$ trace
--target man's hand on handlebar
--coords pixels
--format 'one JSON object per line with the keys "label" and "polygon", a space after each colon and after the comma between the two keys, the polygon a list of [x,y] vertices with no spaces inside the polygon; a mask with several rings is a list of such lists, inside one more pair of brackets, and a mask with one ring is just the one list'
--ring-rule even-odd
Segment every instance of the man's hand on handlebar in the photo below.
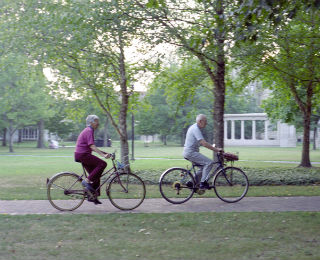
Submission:
{"label": "man's hand on handlebar", "polygon": [[223,148],[216,148],[216,146],[214,152],[218,153],[219,154],[223,154],[224,152]]}
{"label": "man's hand on handlebar", "polygon": [[215,144],[212,144],[213,148],[214,146],[214,151],[218,153],[224,153],[224,152],[223,148],[217,148]]}
{"label": "man's hand on handlebar", "polygon": [[223,148],[215,148],[219,151],[216,152],[223,154],[224,152]]}

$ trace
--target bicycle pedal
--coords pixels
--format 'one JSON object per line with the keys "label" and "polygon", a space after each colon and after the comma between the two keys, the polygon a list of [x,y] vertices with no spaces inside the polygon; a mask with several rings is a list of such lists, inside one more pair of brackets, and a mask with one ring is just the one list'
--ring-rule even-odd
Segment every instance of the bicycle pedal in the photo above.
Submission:
{"label": "bicycle pedal", "polygon": [[205,190],[199,189],[195,192],[199,195],[203,195],[205,192]]}

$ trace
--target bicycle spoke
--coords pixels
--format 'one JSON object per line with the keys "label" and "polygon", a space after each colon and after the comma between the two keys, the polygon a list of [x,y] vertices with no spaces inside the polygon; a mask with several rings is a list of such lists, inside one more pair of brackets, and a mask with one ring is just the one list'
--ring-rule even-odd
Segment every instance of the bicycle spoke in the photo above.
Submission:
{"label": "bicycle spoke", "polygon": [[85,195],[79,176],[75,174],[71,173],[62,173],[57,175],[50,180],[47,186],[47,191],[48,199],[52,206],[59,210],[66,211],[64,210],[70,211],[75,209],[79,207],[83,203]]}
{"label": "bicycle spoke", "polygon": [[161,195],[169,202],[175,204],[180,204],[185,202],[191,198],[194,192],[194,180],[191,174],[186,170],[182,168],[173,168],[164,173],[161,177],[159,186]]}
{"label": "bicycle spoke", "polygon": [[214,184],[214,188],[217,196],[223,201],[231,203],[236,202],[242,199],[246,195],[248,190],[249,184],[247,177],[244,172],[240,169],[235,167],[228,167],[220,171],[219,171],[212,181]]}
{"label": "bicycle spoke", "polygon": [[59,188],[63,190],[65,190],[65,188],[61,186],[54,183],[52,183],[51,186],[54,186]]}
{"label": "bicycle spoke", "polygon": [[146,189],[145,191],[145,186],[142,180],[137,176],[133,174],[122,173],[122,174],[117,175],[111,180],[109,185],[107,188],[107,194],[112,204],[116,207],[122,210],[131,210],[138,207],[143,201],[145,197]]}

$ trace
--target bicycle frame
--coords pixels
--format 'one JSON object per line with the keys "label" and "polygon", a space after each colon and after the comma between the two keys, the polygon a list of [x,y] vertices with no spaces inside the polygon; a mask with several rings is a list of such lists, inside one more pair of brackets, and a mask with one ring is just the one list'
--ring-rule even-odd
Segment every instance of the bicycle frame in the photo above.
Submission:
{"label": "bicycle frame", "polygon": [[[208,175],[207,179],[211,178],[212,177],[218,173],[219,171],[224,169],[225,164],[223,159],[223,155],[222,155],[218,153],[217,156],[218,159],[215,163],[214,161],[214,165],[218,165],[217,164],[219,165]],[[193,174],[194,178],[196,175],[196,167],[200,167],[196,165],[198,164],[192,162],[192,166]],[[190,169],[189,171],[191,172]]]}
{"label": "bicycle frame", "polygon": [[[116,164],[115,163],[115,153],[113,153],[111,157],[112,161],[112,167],[103,173],[102,174],[100,178],[102,181],[98,188],[96,188],[96,192],[98,190],[114,176],[116,175],[119,176],[120,174],[119,170]],[[81,181],[82,180],[84,176],[86,178],[88,177],[88,173],[82,163],[83,173],[80,177]],[[123,186],[120,178],[118,178],[121,186],[125,191],[126,193],[128,189]],[[110,173],[110,175],[106,178],[103,180],[102,178],[108,174]],[[125,166],[122,165],[123,168],[119,169],[122,170]]]}

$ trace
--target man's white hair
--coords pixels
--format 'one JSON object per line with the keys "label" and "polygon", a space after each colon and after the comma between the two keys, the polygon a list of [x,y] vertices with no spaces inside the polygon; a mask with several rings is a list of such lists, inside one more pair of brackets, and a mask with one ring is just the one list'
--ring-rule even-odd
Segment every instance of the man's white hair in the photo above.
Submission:
{"label": "man's white hair", "polygon": [[88,115],[86,119],[86,126],[90,126],[92,122],[96,121],[94,120],[99,120],[99,117],[95,115]]}
{"label": "man's white hair", "polygon": [[197,114],[196,121],[197,123],[204,119],[208,119],[207,118],[204,114],[199,114],[198,116]]}

